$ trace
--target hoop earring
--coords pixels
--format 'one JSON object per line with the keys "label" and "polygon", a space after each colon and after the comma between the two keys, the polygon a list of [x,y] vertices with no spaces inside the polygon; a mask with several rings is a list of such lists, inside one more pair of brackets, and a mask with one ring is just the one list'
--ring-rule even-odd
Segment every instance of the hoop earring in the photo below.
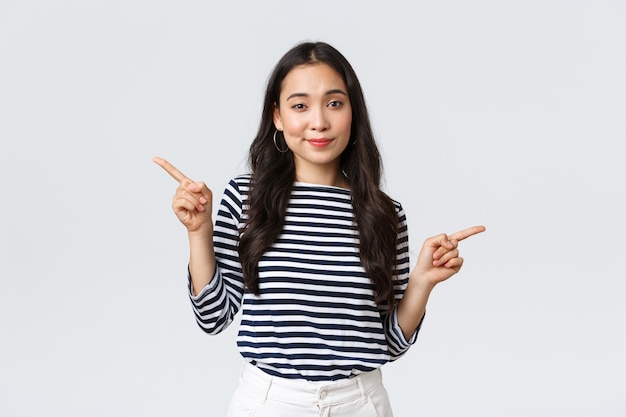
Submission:
{"label": "hoop earring", "polygon": [[276,148],[280,153],[287,153],[285,152],[289,151],[289,147],[287,145],[287,148],[283,150],[282,148],[281,150],[277,144],[276,136],[278,132],[278,130],[276,130],[273,135],[273,141]]}

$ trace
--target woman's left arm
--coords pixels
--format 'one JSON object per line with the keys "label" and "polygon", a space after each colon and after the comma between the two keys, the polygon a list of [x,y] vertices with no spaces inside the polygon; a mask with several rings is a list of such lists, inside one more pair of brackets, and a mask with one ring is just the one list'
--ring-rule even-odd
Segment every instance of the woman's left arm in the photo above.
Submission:
{"label": "woman's left arm", "polygon": [[485,226],[475,226],[457,232],[450,235],[442,234],[426,239],[420,251],[416,265],[409,277],[407,287],[397,309],[398,323],[407,341],[415,333],[425,313],[426,306],[431,292],[437,284],[446,280],[458,272],[463,264],[463,259],[459,255],[458,245],[460,241],[486,230]]}

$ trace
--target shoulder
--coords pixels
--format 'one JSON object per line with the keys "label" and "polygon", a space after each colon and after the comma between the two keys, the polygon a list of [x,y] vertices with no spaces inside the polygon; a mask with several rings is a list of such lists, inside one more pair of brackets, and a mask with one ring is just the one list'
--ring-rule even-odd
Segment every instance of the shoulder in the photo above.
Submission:
{"label": "shoulder", "polygon": [[236,191],[239,195],[247,194],[250,187],[251,179],[251,174],[241,174],[232,178],[229,182],[226,188],[227,190],[231,190]]}
{"label": "shoulder", "polygon": [[391,200],[397,212],[399,212],[403,211],[403,209],[402,204],[398,201],[392,198],[391,199]]}
{"label": "shoulder", "polygon": [[229,185],[230,185],[242,188],[249,188],[251,180],[251,174],[241,174],[234,177],[229,181]]}
{"label": "shoulder", "polygon": [[407,220],[406,215],[406,214],[402,205],[399,201],[389,197],[395,209],[398,220],[399,226],[400,224],[401,229],[406,227]]}
{"label": "shoulder", "polygon": [[387,196],[393,205],[397,213],[400,215],[404,213],[404,210],[402,204],[397,200],[393,198],[387,194],[383,192],[385,196]]}
{"label": "shoulder", "polygon": [[229,200],[236,205],[240,206],[246,199],[249,191],[250,185],[250,174],[240,174],[230,179],[224,190],[224,198]]}

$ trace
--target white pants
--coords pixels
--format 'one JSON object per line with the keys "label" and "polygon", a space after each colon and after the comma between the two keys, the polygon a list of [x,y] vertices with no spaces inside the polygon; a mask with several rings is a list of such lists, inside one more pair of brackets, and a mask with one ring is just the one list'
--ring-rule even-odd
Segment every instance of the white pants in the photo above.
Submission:
{"label": "white pants", "polygon": [[385,417],[392,417],[392,412],[387,392],[383,385],[380,369],[356,376],[352,378],[322,383],[276,377],[267,374],[253,365],[246,362],[242,368],[239,386],[234,393],[229,410],[228,417]]}

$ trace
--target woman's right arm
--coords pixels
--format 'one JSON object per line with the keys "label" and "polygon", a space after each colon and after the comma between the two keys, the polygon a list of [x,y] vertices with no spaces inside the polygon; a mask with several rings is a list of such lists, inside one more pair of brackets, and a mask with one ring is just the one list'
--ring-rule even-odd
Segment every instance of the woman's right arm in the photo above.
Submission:
{"label": "woman's right arm", "polygon": [[167,161],[156,156],[153,160],[174,178],[179,184],[172,199],[172,207],[178,219],[187,229],[190,249],[189,272],[190,272],[193,295],[197,295],[211,280],[215,274],[216,262],[213,242],[212,191],[202,182],[194,182]]}
{"label": "woman's right arm", "polygon": [[216,261],[213,243],[213,229],[211,226],[210,231],[204,232],[188,232],[190,252],[189,265],[189,273],[191,277],[191,290],[193,295],[197,296],[202,289],[211,282],[211,280],[215,274],[216,266]]}

